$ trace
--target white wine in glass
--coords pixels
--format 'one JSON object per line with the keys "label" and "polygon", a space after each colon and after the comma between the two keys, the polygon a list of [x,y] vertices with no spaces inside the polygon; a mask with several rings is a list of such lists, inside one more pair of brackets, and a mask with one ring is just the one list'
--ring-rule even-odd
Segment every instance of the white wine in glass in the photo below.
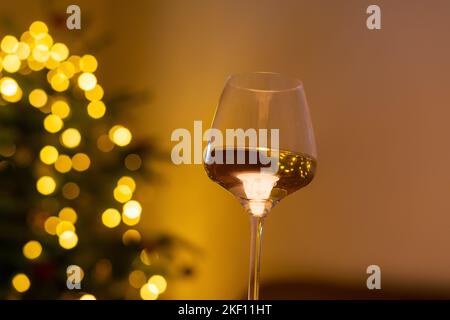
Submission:
{"label": "white wine in glass", "polygon": [[307,185],[312,181],[316,168],[316,150],[309,112],[301,82],[295,79],[275,73],[258,72],[232,76],[228,79],[224,89],[211,128],[224,132],[231,129],[238,129],[246,132],[250,129],[266,132],[270,130],[278,130],[278,139],[275,144],[268,146],[266,141],[262,144],[246,144],[245,139],[236,145],[235,141],[209,141],[205,157],[205,169],[210,179],[217,183],[234,195],[250,215],[251,227],[250,264],[248,298],[254,300],[259,299],[259,279],[262,233],[264,219],[270,211],[281,199]]}

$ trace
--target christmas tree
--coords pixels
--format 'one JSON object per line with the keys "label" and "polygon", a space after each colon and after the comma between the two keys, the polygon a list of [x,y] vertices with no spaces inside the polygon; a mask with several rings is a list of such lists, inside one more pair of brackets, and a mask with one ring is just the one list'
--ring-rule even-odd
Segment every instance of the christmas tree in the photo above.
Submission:
{"label": "christmas tree", "polygon": [[[37,20],[21,35],[5,35],[1,38],[0,67],[0,272],[0,297],[14,299],[122,299],[129,298],[156,299],[164,294],[169,279],[190,274],[191,266],[177,260],[177,252],[189,247],[182,241],[168,235],[157,235],[151,238],[143,238],[138,228],[143,210],[137,195],[140,181],[151,179],[152,175],[143,164],[150,158],[158,156],[154,146],[134,140],[131,130],[117,120],[117,109],[130,102],[132,95],[105,93],[96,76],[99,61],[91,54],[71,55],[69,46],[53,39],[46,23]],[[71,289],[76,283],[68,278],[69,265],[78,268],[81,290]]]}

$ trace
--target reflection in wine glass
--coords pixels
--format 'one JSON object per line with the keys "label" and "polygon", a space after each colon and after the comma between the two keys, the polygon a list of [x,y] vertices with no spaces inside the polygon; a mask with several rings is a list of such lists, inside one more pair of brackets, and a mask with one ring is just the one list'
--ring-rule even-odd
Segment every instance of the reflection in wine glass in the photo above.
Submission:
{"label": "reflection in wine glass", "polygon": [[270,197],[271,192],[275,184],[279,179],[278,177],[272,174],[264,173],[244,173],[237,175],[237,178],[242,181],[243,185],[244,191],[249,202],[249,206],[251,211],[253,215],[259,216],[263,215],[266,209],[266,205],[267,201]]}
{"label": "reflection in wine glass", "polygon": [[[316,150],[311,122],[302,84],[298,80],[275,73],[259,72],[232,76],[228,80],[223,91],[211,128],[225,132],[231,128],[248,134],[247,139],[237,136],[237,146],[234,140],[216,141],[210,140],[206,151],[204,167],[209,177],[234,195],[251,216],[251,238],[249,284],[248,299],[259,299],[259,278],[262,231],[265,217],[280,200],[310,183],[314,177],[316,166]],[[252,130],[271,135],[270,139],[260,133],[258,142],[255,146],[255,135]],[[226,159],[226,161],[214,161],[214,159]]]}

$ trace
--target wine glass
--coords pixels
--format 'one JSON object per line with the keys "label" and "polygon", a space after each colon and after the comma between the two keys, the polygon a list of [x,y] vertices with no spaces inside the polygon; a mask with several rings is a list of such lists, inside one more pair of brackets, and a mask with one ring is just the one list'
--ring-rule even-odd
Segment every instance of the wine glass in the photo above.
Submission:
{"label": "wine glass", "polygon": [[310,183],[315,173],[316,165],[316,149],[311,121],[303,87],[299,80],[278,73],[266,72],[249,73],[234,75],[227,80],[219,102],[210,131],[204,161],[204,166],[209,178],[231,192],[240,202],[250,216],[251,224],[250,262],[248,296],[248,300],[257,300],[259,296],[259,279],[263,224],[266,217],[270,211],[280,200]]}

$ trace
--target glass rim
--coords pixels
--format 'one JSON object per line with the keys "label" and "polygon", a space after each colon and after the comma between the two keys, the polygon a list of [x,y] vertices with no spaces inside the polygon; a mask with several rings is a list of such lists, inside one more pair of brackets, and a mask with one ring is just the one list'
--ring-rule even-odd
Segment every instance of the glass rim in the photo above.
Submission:
{"label": "glass rim", "polygon": [[[257,71],[255,72],[246,72],[233,74],[227,77],[226,84],[237,89],[255,92],[263,92],[274,93],[292,91],[301,89],[303,86],[302,82],[298,79],[294,77],[289,75],[276,72]],[[246,77],[250,77],[251,76],[268,76],[277,77],[277,80],[282,80],[290,83],[290,84],[278,89],[259,88],[255,85],[250,85],[246,86],[237,84],[237,81]]]}

